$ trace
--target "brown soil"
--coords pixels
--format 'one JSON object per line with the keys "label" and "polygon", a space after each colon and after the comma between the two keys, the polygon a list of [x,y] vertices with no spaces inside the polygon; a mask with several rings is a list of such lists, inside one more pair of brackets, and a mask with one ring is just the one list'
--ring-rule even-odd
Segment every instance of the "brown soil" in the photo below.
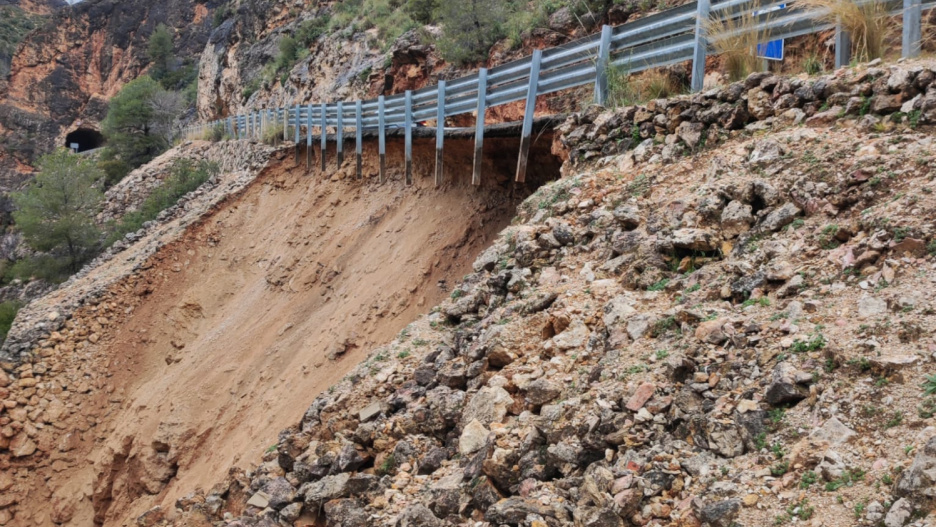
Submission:
{"label": "brown soil", "polygon": [[[142,265],[142,269],[113,287],[98,316],[107,311],[95,354],[104,358],[88,376],[95,388],[79,414],[90,423],[72,442],[62,462],[24,474],[31,461],[14,462],[11,472],[29,486],[19,503],[13,525],[50,525],[54,519],[67,525],[127,525],[156,504],[170,510],[182,494],[220,480],[232,465],[246,466],[277,441],[277,432],[297,421],[316,394],[336,382],[374,347],[389,340],[411,321],[449,294],[448,287],[468,272],[475,257],[510,220],[517,204],[545,178],[557,176],[558,165],[548,151],[551,137],[535,142],[528,187],[494,184],[512,179],[517,140],[505,139],[487,141],[484,186],[474,189],[470,184],[472,141],[453,141],[446,144],[446,184],[436,190],[432,185],[432,141],[416,141],[416,185],[406,187],[401,181],[402,142],[388,142],[391,181],[380,186],[376,179],[376,156],[370,144],[365,152],[365,181],[353,180],[353,154],[347,153],[343,170],[333,170],[334,152],[329,150],[329,179],[286,160],[269,168],[241,195],[229,200]],[[96,306],[75,314],[81,320],[95,316]]]}

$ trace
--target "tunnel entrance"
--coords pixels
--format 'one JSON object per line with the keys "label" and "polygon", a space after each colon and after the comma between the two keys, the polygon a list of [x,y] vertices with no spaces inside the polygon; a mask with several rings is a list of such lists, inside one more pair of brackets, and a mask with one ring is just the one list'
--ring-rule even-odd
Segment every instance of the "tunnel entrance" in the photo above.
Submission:
{"label": "tunnel entrance", "polygon": [[65,146],[77,152],[82,152],[99,148],[104,145],[105,141],[104,137],[100,132],[89,129],[80,129],[80,128],[66,135],[65,142]]}

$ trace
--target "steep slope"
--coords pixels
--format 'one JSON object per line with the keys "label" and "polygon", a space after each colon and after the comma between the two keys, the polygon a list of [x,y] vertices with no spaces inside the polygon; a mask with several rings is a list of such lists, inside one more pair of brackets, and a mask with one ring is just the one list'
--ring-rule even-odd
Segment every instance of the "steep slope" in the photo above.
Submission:
{"label": "steep slope", "polygon": [[[447,185],[432,189],[432,141],[418,142],[417,185],[406,187],[396,173],[387,185],[376,183],[376,152],[366,151],[367,180],[355,181],[351,162],[340,171],[308,172],[283,151],[243,191],[211,209],[192,228],[153,232],[35,306],[31,306],[12,333],[17,342],[32,342],[51,322],[63,327],[40,340],[21,365],[4,364],[15,380],[2,379],[4,399],[22,401],[4,415],[13,435],[1,442],[0,463],[14,478],[2,484],[14,505],[0,509],[0,519],[18,525],[125,525],[156,504],[169,508],[178,494],[222,479],[245,452],[261,450],[277,441],[277,431],[300,418],[307,400],[336,382],[375,345],[385,342],[420,313],[449,294],[449,286],[470,269],[470,262],[506,224],[526,191],[500,186],[511,174],[494,161],[486,172],[487,185],[479,190],[470,186],[471,141],[452,141],[447,151]],[[535,169],[541,178],[556,174],[558,163],[548,161],[549,141],[540,141]],[[70,292],[79,307],[63,326],[64,313],[49,314]],[[222,157],[243,145],[232,142],[219,145],[212,157]],[[402,141],[390,141],[390,159],[402,158]],[[505,150],[515,154],[517,140],[502,140]],[[188,146],[175,155],[195,155]],[[114,278],[101,288],[101,276]]]}
{"label": "steep slope", "polygon": [[933,281],[936,240],[932,125],[936,123],[935,63],[858,67],[820,78],[786,78],[764,73],[719,90],[612,111],[596,108],[569,118],[561,141],[571,152],[562,180],[541,188],[520,206],[518,217],[481,256],[447,299],[361,363],[335,387],[322,393],[250,470],[235,467],[224,481],[179,498],[175,509],[153,509],[138,520],[144,525],[211,525],[443,526],[468,524],[517,526],[738,525],[797,524],[848,526],[859,522],[890,527],[931,521],[936,450]]}

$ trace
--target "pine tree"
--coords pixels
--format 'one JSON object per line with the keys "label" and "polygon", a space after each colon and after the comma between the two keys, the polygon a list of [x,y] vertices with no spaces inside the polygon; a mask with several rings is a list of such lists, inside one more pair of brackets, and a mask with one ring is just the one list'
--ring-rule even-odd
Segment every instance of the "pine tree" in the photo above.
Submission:
{"label": "pine tree", "polygon": [[159,24],[151,34],[148,45],[148,56],[151,62],[152,66],[150,74],[155,80],[160,80],[166,76],[170,71],[173,65],[173,46],[172,37],[167,27],[163,24]]}
{"label": "pine tree", "polygon": [[24,190],[12,195],[17,210],[13,214],[15,222],[29,246],[38,251],[49,253],[53,257],[46,262],[63,263],[67,269],[45,270],[44,276],[62,271],[77,272],[82,264],[94,255],[101,236],[94,220],[104,196],[95,184],[105,176],[91,160],[64,149],[60,149],[42,157],[38,162],[39,174]]}
{"label": "pine tree", "polygon": [[452,2],[443,2],[438,10],[443,26],[443,34],[439,42],[440,50],[447,61],[457,63],[466,63],[485,59],[492,45],[504,36],[503,23],[509,10],[509,3],[498,0],[460,0]]}

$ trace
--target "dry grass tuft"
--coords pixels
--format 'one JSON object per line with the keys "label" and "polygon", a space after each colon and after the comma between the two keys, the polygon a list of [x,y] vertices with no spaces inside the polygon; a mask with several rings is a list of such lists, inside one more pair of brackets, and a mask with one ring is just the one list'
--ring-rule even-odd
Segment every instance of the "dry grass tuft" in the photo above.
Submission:
{"label": "dry grass tuft", "polygon": [[609,88],[608,103],[609,107],[618,107],[642,103],[650,100],[670,97],[685,92],[686,88],[671,72],[661,69],[648,70],[638,74],[631,75],[626,68],[610,68],[608,72],[608,82]]}
{"label": "dry grass tuft", "polygon": [[820,19],[833,24],[840,22],[842,26],[850,35],[852,46],[852,57],[861,62],[868,61],[883,57],[886,50],[886,46],[892,27],[886,4],[877,0],[865,3],[859,5],[852,0],[801,0],[800,5],[820,11]]}
{"label": "dry grass tuft", "polygon": [[754,16],[755,2],[750,2],[739,8],[740,12],[738,16],[724,20],[719,20],[713,17],[703,22],[703,26],[709,42],[716,51],[724,60],[723,67],[731,82],[745,79],[750,74],[761,69],[762,59],[757,57],[757,45],[769,41],[769,35],[765,30],[757,28],[759,23],[767,20],[768,16]]}

